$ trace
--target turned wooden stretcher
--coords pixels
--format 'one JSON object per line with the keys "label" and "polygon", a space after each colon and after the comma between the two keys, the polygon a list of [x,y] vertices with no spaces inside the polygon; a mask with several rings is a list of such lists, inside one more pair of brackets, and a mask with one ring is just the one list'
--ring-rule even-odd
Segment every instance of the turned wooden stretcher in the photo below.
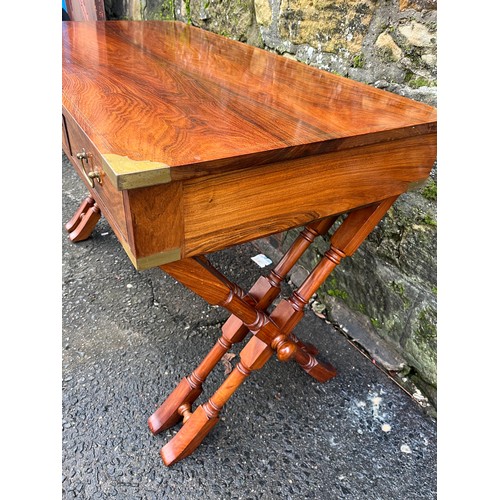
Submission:
{"label": "turned wooden stretcher", "polygon": [[[170,465],[192,453],[218,420],[221,409],[250,373],[262,367],[275,352],[281,361],[293,359],[310,375],[323,383],[336,375],[333,365],[318,360],[315,346],[301,342],[293,332],[312,296],[342,259],[353,254],[401,193],[424,183],[436,158],[436,109],[178,22],[63,22],[63,149],[90,192],[66,227],[72,241],[87,239],[103,213],[137,270],[159,267],[210,303],[226,308],[231,314],[212,350],[149,417],[148,426],[155,435],[183,420],[181,429],[160,451],[166,465]],[[302,225],[304,230],[267,277],[261,277],[247,293],[212,267],[206,254]],[[271,310],[283,280],[316,237],[328,234],[335,221],[340,221],[330,238],[330,248],[300,287]],[[193,411],[193,405],[201,393],[204,380],[234,343],[243,341],[251,333],[250,338],[240,354],[239,362],[216,392]]]}

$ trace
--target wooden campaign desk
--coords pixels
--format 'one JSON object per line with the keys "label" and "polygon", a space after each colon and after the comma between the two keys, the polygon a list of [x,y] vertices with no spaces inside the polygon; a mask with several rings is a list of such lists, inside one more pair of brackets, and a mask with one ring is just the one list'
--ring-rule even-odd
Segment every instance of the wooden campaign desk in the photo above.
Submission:
{"label": "wooden campaign desk", "polygon": [[[170,465],[193,452],[217,421],[225,403],[251,372],[262,367],[275,351],[279,360],[294,359],[311,377],[323,382],[336,375],[334,366],[316,359],[316,347],[301,342],[293,333],[310,298],[342,259],[353,254],[401,193],[424,182],[436,158],[436,112],[434,108],[178,22],[63,22],[63,149],[90,192],[66,227],[73,242],[88,238],[102,212],[137,270],[158,266],[211,304],[225,307],[231,314],[213,348],[193,372],[186,377],[148,419],[149,428],[156,434],[183,420],[181,429],[160,451],[166,465]],[[218,272],[204,255],[297,226],[306,226],[270,275],[259,279],[247,293]],[[330,237],[331,247],[301,286],[272,310],[268,310],[280,292],[280,284],[316,236],[327,234],[338,217],[347,214]],[[216,392],[192,411],[207,376],[233,344],[251,334],[237,364]]]}

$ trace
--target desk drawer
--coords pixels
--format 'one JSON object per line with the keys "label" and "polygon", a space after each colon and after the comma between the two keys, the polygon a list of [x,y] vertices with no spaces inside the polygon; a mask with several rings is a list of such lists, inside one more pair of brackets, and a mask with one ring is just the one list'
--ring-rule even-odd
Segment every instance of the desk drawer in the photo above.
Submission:
{"label": "desk drawer", "polygon": [[117,236],[122,242],[126,240],[127,235],[123,199],[122,193],[116,190],[102,168],[103,160],[97,149],[80,127],[76,123],[70,115],[63,112],[63,148],[76,171],[83,180],[87,188],[95,200]]}

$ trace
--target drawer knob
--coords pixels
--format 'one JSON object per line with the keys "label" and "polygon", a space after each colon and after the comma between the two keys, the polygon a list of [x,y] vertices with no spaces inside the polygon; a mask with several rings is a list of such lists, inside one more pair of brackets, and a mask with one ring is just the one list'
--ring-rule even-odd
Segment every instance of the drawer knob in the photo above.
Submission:
{"label": "drawer knob", "polygon": [[85,164],[89,164],[89,160],[93,160],[92,154],[85,151],[83,148],[82,151],[76,154],[76,158],[81,161],[81,170],[90,187],[94,188],[96,179],[99,184],[102,184],[102,180],[98,171],[91,170],[90,172],[87,172],[85,168]]}

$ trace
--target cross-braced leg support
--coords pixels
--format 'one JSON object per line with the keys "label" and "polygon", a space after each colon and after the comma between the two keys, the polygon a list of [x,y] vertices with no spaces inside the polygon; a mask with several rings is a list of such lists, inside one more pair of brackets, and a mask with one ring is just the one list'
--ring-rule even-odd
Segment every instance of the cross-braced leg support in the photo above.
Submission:
{"label": "cross-braced leg support", "polygon": [[[191,405],[198,398],[202,391],[202,385],[211,371],[234,344],[242,341],[249,332],[248,328],[238,317],[232,314],[222,327],[222,335],[212,349],[197,368],[189,375],[181,380],[179,384],[159,408],[148,418],[148,425],[152,433],[157,434],[174,425],[182,418],[178,410],[183,404]],[[244,298],[258,310],[266,311],[280,293],[281,289],[281,283],[317,236],[325,235],[338,217],[335,216],[313,222],[305,227],[287,252],[269,275],[260,277]],[[317,354],[317,349],[311,344],[305,344],[293,335],[292,340],[301,348],[313,355]]]}
{"label": "cross-braced leg support", "polygon": [[[191,413],[191,404],[201,392],[201,384],[192,401],[183,401],[176,409],[178,417],[183,417],[184,423],[178,433],[162,448],[161,455],[165,464],[170,465],[191,454],[198,446],[213,426],[217,423],[219,414],[225,404],[252,371],[261,368],[276,350],[278,359],[284,361],[294,358],[302,368],[319,380],[325,381],[337,374],[333,366],[319,361],[291,336],[292,331],[302,318],[305,306],[323,282],[344,257],[352,255],[388,210],[397,197],[392,198],[352,211],[330,238],[330,247],[316,267],[289,299],[282,300],[270,315],[258,308],[258,300],[243,291],[220,273],[203,257],[188,258],[162,266],[162,269],[206,300],[210,304],[223,306],[243,324],[254,336],[240,353],[240,361],[210,399]],[[217,356],[228,348],[228,342],[214,347]]]}

